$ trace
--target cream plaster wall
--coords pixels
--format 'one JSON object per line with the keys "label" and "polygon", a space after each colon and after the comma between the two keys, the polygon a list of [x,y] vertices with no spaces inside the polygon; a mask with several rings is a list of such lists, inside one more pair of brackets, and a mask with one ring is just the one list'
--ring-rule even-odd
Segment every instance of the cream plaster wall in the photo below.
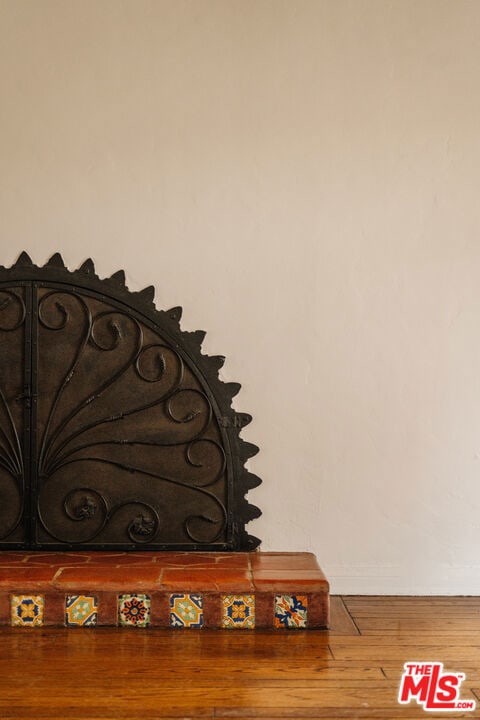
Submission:
{"label": "cream plaster wall", "polygon": [[243,436],[262,447],[250,465],[265,481],[250,497],[265,513],[250,528],[267,550],[314,550],[337,592],[480,593],[480,173],[480,2],[463,0],[0,0],[0,262],[7,265],[25,248],[40,265],[58,249],[72,269],[92,255],[102,277],[124,267],[131,290],[154,283],[158,307],[184,305],[184,329],[207,329],[205,351],[227,355],[223,377],[244,384],[235,406],[255,416]]}

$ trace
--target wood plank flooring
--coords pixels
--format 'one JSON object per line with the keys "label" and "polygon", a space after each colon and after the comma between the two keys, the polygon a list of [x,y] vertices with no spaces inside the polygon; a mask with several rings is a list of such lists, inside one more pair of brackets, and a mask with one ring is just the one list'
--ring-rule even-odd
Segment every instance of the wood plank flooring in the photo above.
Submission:
{"label": "wood plank flooring", "polygon": [[[333,596],[332,601],[332,626],[330,631],[249,631],[135,630],[108,628],[70,630],[60,629],[0,629],[0,719],[101,720],[105,719],[154,720],[161,718],[309,718],[417,719],[423,717],[480,718],[480,597],[468,598],[347,597]],[[397,702],[399,680],[405,661],[442,661],[447,670],[467,673],[461,689],[461,699],[476,699],[478,707],[474,712],[427,713],[414,702],[402,707]]]}

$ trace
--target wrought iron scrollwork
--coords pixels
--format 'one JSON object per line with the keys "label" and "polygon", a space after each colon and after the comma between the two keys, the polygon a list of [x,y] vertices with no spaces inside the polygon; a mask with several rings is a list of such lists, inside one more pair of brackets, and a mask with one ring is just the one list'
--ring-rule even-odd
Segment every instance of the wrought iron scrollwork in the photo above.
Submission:
{"label": "wrought iron scrollwork", "polygon": [[[23,325],[26,317],[26,309],[24,301],[16,292],[5,289],[0,289],[0,331],[5,332],[13,332]],[[12,312],[12,308],[16,308],[13,311],[13,317],[7,318]]]}
{"label": "wrought iron scrollwork", "polygon": [[[92,261],[70,274],[57,254],[44,269],[35,267],[23,254],[10,273],[0,267],[0,332],[10,335],[25,329],[25,353],[33,342],[32,378],[38,398],[27,425],[34,423],[38,440],[30,464],[36,474],[29,481],[38,500],[33,542],[43,547],[98,545],[105,547],[219,547],[225,549],[252,549],[259,541],[245,533],[244,524],[260,513],[245,501],[243,494],[260,482],[242,466],[251,453],[239,437],[240,428],[251,419],[245,414],[237,415],[231,407],[231,399],[240,386],[220,383],[217,373],[221,358],[205,358],[199,349],[204,333],[182,333],[179,327],[180,308],[163,313],[154,309],[151,290],[132,294],[125,288],[123,272],[101,282],[95,275]],[[0,423],[0,496],[2,488],[1,473],[8,473],[21,487],[25,476],[23,444],[0,377],[0,410],[6,422]],[[0,540],[9,537],[22,519],[22,509],[8,527],[0,527]],[[21,276],[21,287],[32,288],[23,296],[14,283]]]}
{"label": "wrought iron scrollwork", "polygon": [[24,463],[22,443],[18,428],[19,414],[19,404],[25,395],[25,385],[16,365],[15,352],[9,354],[9,347],[15,347],[22,343],[22,339],[26,316],[26,306],[20,290],[0,288],[0,343],[1,365],[9,380],[7,387],[0,385],[0,541],[10,536],[17,530],[22,519],[23,511],[21,499],[24,481]]}

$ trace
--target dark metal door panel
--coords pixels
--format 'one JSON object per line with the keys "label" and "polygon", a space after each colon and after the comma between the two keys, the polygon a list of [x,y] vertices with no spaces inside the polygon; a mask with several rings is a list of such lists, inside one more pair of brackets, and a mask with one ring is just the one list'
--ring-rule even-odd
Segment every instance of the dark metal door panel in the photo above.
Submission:
{"label": "dark metal door panel", "polygon": [[193,543],[222,544],[228,541],[226,462],[219,429],[213,415],[211,402],[177,352],[167,345],[165,339],[130,314],[97,297],[83,293],[40,287],[38,291],[38,398],[36,424],[38,469],[37,500],[39,521],[34,540],[39,545],[71,544],[130,547],[131,543],[183,547]]}
{"label": "dark metal door panel", "polygon": [[122,270],[105,280],[97,278],[92,260],[86,260],[78,271],[70,272],[56,253],[43,268],[34,265],[24,252],[12,268],[0,267],[0,548],[65,549],[112,549],[253,550],[260,541],[246,532],[244,525],[261,513],[245,499],[245,493],[262,482],[243,466],[259,449],[238,436],[251,417],[232,408],[232,399],[241,387],[236,383],[223,383],[217,376],[225,358],[201,354],[203,331],[187,332],[180,329],[181,307],[159,312],[153,304],[153,287],[134,293],[128,290]]}
{"label": "dark metal door panel", "polygon": [[24,508],[26,475],[25,470],[25,462],[29,455],[28,436],[25,435],[25,411],[29,412],[30,397],[29,382],[25,377],[25,347],[28,289],[23,286],[1,286],[0,291],[0,542],[6,547],[15,547],[25,542],[26,536],[26,519],[28,508]]}

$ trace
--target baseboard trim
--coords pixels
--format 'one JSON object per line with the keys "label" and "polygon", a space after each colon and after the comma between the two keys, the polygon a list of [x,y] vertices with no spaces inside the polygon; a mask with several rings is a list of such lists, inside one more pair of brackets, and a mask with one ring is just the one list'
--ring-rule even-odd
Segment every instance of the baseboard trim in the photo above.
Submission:
{"label": "baseboard trim", "polygon": [[428,568],[423,571],[406,566],[386,565],[382,566],[360,565],[353,566],[341,565],[333,565],[326,568],[330,583],[331,594],[374,595],[434,595],[451,596],[480,595],[480,565],[464,566],[444,566],[432,568]]}

